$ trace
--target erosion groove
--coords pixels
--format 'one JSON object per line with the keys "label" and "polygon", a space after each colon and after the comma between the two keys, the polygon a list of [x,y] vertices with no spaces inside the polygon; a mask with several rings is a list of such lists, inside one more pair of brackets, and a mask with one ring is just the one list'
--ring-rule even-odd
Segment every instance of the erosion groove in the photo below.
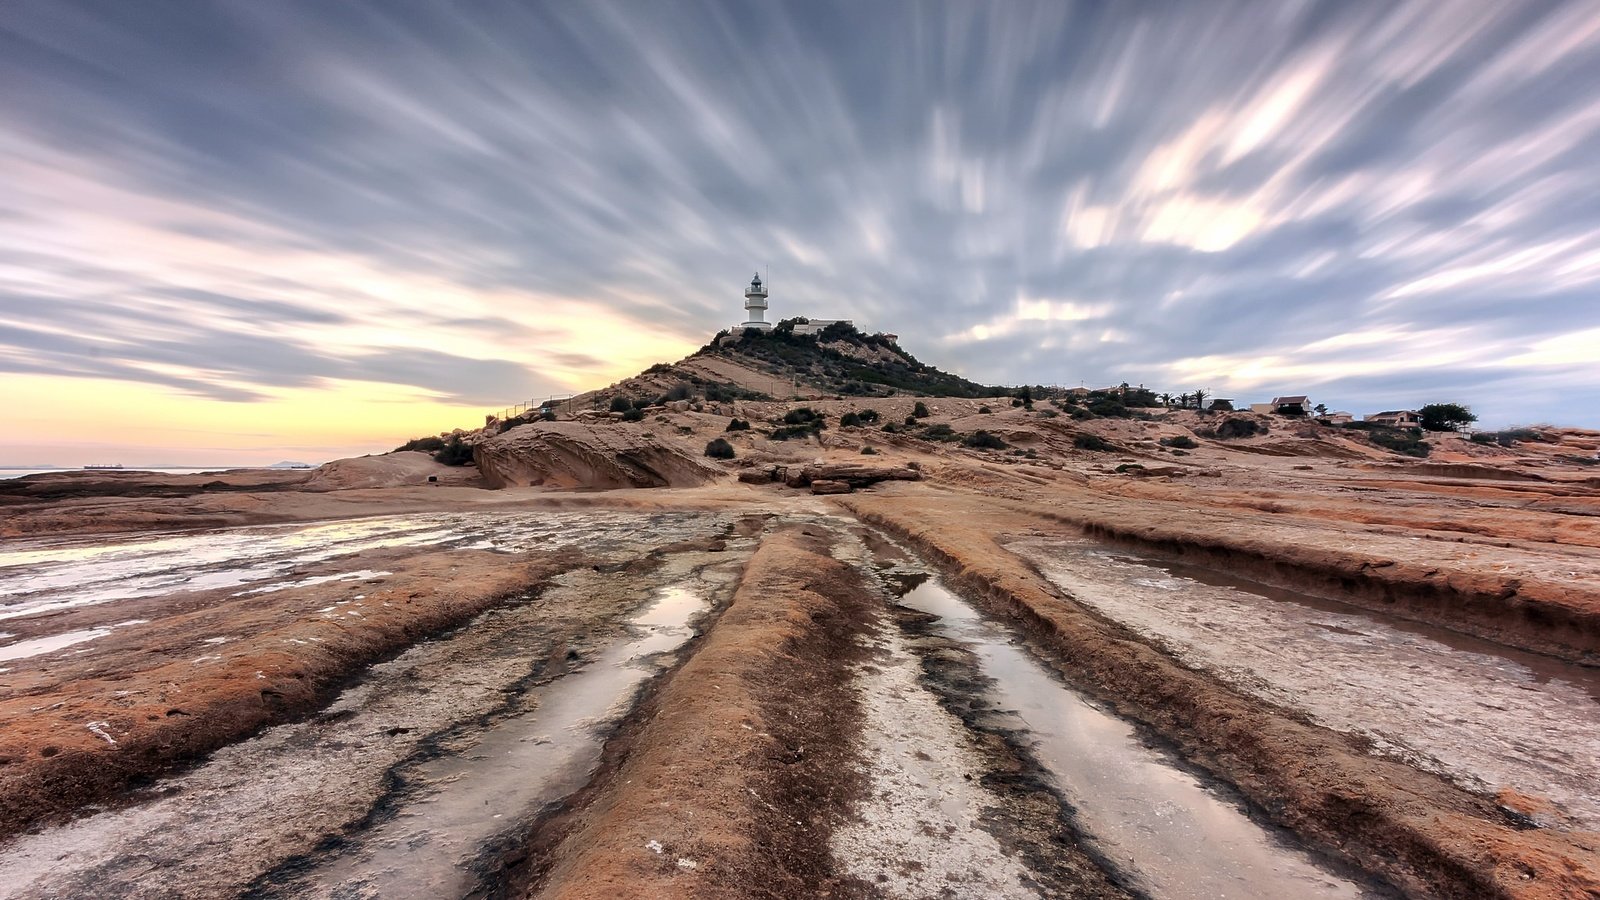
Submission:
{"label": "erosion groove", "polygon": [[857,570],[827,555],[835,536],[815,525],[780,529],[764,541],[749,562],[737,593],[690,658],[663,684],[617,762],[573,818],[547,860],[528,863],[544,871],[527,890],[527,895],[552,898],[809,896],[830,889],[834,896],[853,896],[857,889],[835,873],[827,850],[832,824],[860,787],[850,737],[860,727],[860,712],[849,691],[849,660],[863,652],[856,640],[871,619],[875,597]]}
{"label": "erosion groove", "polygon": [[1098,540],[1247,576],[1267,584],[1333,598],[1416,621],[1442,626],[1508,646],[1600,666],[1600,616],[1593,608],[1572,603],[1569,588],[1542,585],[1511,577],[1457,576],[1388,559],[1365,558],[1355,553],[1336,555],[1287,544],[1276,545],[1270,551],[1248,540],[1232,540],[1224,535],[1178,532],[1151,526],[1134,528],[1077,516],[1041,511],[1041,517],[1077,527]]}
{"label": "erosion groove", "polygon": [[[61,722],[87,720],[114,725],[119,736],[114,746],[84,727],[63,727],[47,720],[9,728],[0,741],[0,797],[0,834],[13,835],[40,822],[64,819],[86,805],[108,800],[130,787],[165,774],[272,725],[297,720],[326,705],[353,676],[429,636],[451,629],[509,598],[538,590],[549,578],[586,562],[578,554],[562,553],[489,569],[481,577],[460,580],[447,589],[419,593],[393,588],[373,592],[359,629],[299,618],[229,646],[215,673],[196,679],[192,660],[170,661],[139,674],[148,684],[182,684],[182,692],[121,701],[93,676],[53,692],[23,695],[5,700],[0,707],[33,707],[55,711]],[[283,648],[290,644],[304,648],[292,654]]]}
{"label": "erosion groove", "polygon": [[992,612],[1018,621],[1042,646],[1070,664],[1068,676],[1175,743],[1187,758],[1232,784],[1280,824],[1417,896],[1559,898],[1593,895],[1600,887],[1595,851],[1582,835],[1517,830],[1498,807],[1439,778],[1364,752],[1352,740],[1244,696],[1182,666],[1146,644],[1126,637],[1054,590],[1025,563],[996,544],[992,535],[1001,530],[1025,531],[1046,525],[1046,520],[997,507],[980,521],[940,510],[940,503],[899,498],[892,503],[862,495],[841,501],[865,521],[898,535],[943,569],[951,585]]}

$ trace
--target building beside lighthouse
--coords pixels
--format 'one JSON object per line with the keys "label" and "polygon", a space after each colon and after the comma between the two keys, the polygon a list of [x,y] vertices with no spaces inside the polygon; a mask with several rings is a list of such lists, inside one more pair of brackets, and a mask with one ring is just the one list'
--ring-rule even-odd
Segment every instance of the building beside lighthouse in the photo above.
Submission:
{"label": "building beside lighthouse", "polygon": [[[769,293],[757,272],[744,292],[745,321],[731,329],[733,334],[738,334],[747,329],[769,331],[775,326],[765,319],[769,305],[768,301]],[[797,335],[815,335],[830,325],[840,323],[853,326],[853,321],[846,319],[809,319],[804,322],[795,322],[792,332]]]}

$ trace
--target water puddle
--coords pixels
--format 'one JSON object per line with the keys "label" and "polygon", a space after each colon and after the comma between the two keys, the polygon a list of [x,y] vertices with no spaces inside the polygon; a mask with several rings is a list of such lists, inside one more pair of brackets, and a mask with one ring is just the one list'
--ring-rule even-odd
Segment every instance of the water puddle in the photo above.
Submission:
{"label": "water puddle", "polygon": [[1491,794],[1503,788],[1551,800],[1557,811],[1534,817],[1543,825],[1600,829],[1600,792],[1592,774],[1600,770],[1600,672],[1346,605],[1252,584],[1218,573],[1136,559],[1089,541],[1027,541],[1014,542],[1010,548],[1033,561],[1052,582],[1086,605],[1156,640],[1178,659],[1209,672],[1238,689],[1287,707],[1305,710],[1320,725],[1370,738],[1377,751],[1450,778],[1469,789]]}
{"label": "water puddle", "polygon": [[629,638],[613,645],[578,670],[551,683],[540,692],[535,710],[499,721],[467,748],[431,759],[406,771],[402,807],[394,816],[355,836],[347,850],[307,874],[293,892],[295,896],[418,898],[462,896],[471,889],[477,877],[466,867],[483,845],[584,785],[598,763],[607,727],[627,712],[641,686],[662,669],[661,655],[677,650],[693,635],[692,620],[707,608],[704,598],[687,588],[664,588],[653,603],[629,621]]}
{"label": "water puddle", "polygon": [[988,698],[1007,720],[1074,809],[1074,822],[1097,853],[1151,896],[1175,898],[1349,898],[1367,896],[1362,888],[1324,869],[1312,856],[1292,845],[1289,839],[1254,822],[1233,802],[1179,766],[1168,754],[1146,745],[1131,724],[1098,708],[1054,677],[1000,628],[934,580],[909,579],[901,584],[915,584],[898,600],[902,605],[939,618],[932,630],[974,654],[981,673],[992,681]]}
{"label": "water puddle", "polygon": [[11,643],[0,647],[0,662],[27,658],[49,653],[106,636],[118,627],[143,624],[148,620],[134,619],[105,626],[68,632]]}
{"label": "water puddle", "polygon": [[241,595],[312,583],[299,574],[304,568],[368,551],[402,547],[427,547],[440,550],[474,549],[513,553],[534,549],[555,550],[581,543],[598,551],[625,547],[659,534],[687,530],[704,521],[705,515],[671,512],[644,514],[603,509],[489,513],[477,512],[374,517],[303,525],[259,526],[101,542],[73,539],[10,542],[0,553],[0,620],[83,606],[155,596],[177,591],[193,591],[257,585]]}
{"label": "water puddle", "polygon": [[865,719],[862,734],[870,790],[855,806],[855,819],[836,828],[830,844],[844,872],[873,884],[890,897],[911,899],[947,895],[993,898],[1033,898],[1041,894],[1030,887],[1028,873],[982,825],[998,801],[978,783],[985,766],[965,744],[962,722],[941,707],[938,698],[920,682],[920,665],[897,628],[888,627],[875,636],[880,655],[856,676]]}

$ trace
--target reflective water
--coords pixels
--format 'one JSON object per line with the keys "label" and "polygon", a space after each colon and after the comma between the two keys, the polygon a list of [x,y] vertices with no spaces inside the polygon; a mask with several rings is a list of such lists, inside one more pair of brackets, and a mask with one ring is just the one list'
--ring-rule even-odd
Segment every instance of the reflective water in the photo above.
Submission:
{"label": "reflective water", "polygon": [[587,510],[498,513],[445,513],[377,517],[310,524],[237,528],[206,532],[161,535],[114,542],[99,540],[14,541],[0,549],[0,620],[74,607],[187,591],[232,587],[292,577],[304,567],[369,550],[398,547],[419,547],[516,552],[533,549],[559,549],[577,544],[604,549],[651,535],[669,533],[705,516],[688,513],[638,513]]}
{"label": "reflective water", "polygon": [[[1295,593],[1137,559],[1090,542],[1029,540],[1011,544],[1073,598],[1157,640],[1182,661],[1213,673],[1235,687],[1281,705],[1306,711],[1318,724],[1368,737],[1379,751],[1449,777],[1471,789],[1491,793],[1503,787],[1550,799],[1572,825],[1600,829],[1600,708],[1595,699],[1600,680],[1593,670]],[[1547,824],[1563,824],[1559,815],[1545,819]]]}
{"label": "reflective water", "polygon": [[1003,630],[932,579],[911,588],[898,602],[937,617],[936,631],[974,653],[982,674],[992,680],[990,699],[1004,712],[1075,810],[1075,822],[1096,850],[1152,896],[1168,898],[1343,898],[1364,896],[1362,888],[1328,871],[1284,837],[1255,823],[1235,804],[1176,764],[1170,756],[1145,744],[1131,724],[1100,709],[1056,679]]}
{"label": "reflective water", "polygon": [[584,785],[598,762],[606,727],[629,708],[640,686],[661,668],[660,655],[676,650],[692,636],[691,620],[706,609],[705,599],[686,588],[668,588],[647,608],[630,620],[631,638],[610,647],[578,671],[560,678],[542,690],[536,710],[500,721],[464,751],[439,755],[406,774],[409,791],[395,816],[354,837],[349,849],[305,877],[291,893],[297,896],[396,898],[429,898],[465,895],[475,878],[464,866],[477,850],[496,835]]}
{"label": "reflective water", "polygon": [[100,627],[71,631],[49,636],[0,645],[0,661],[16,660],[49,653],[93,640],[110,634],[114,628],[130,625],[143,624],[146,620],[135,619]]}

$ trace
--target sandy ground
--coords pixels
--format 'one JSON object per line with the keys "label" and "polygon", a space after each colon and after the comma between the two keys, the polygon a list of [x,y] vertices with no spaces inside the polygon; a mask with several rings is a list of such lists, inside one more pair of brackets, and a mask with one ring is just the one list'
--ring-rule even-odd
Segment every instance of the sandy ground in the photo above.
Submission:
{"label": "sandy ground", "polygon": [[[916,464],[923,476],[828,499],[777,483],[611,491],[491,490],[414,454],[291,473],[33,479],[0,493],[0,896],[66,896],[101,889],[123,896],[1033,896],[1204,893],[1202,867],[1156,865],[1186,841],[1176,823],[1227,814],[1249,846],[1271,847],[1250,887],[1306,864],[1326,895],[1600,897],[1600,800],[1590,776],[1600,753],[1593,670],[1600,647],[1600,478],[1573,458],[1596,449],[1587,432],[1504,450],[1446,438],[1428,461],[1403,459],[1346,436],[1296,426],[1177,453],[1157,441],[1205,425],[1195,414],[1084,423],[990,402],[935,400],[932,422],[1002,435],[1012,449],[983,451],[837,425],[806,442],[735,433],[730,473],[772,464]],[[1107,740],[1136,740],[1176,794],[1144,803],[1062,760],[1090,760],[1086,729],[1050,723],[1080,705]],[[782,414],[784,404],[739,402],[714,411],[661,411],[649,431],[694,453],[736,413],[759,423]],[[936,573],[964,606],[918,607],[905,591]],[[912,400],[810,402],[830,415],[870,408],[897,422]],[[1157,825],[1121,825],[1144,807],[1174,811]],[[416,874],[385,860],[414,841]],[[1109,453],[1075,448],[1084,431],[1114,443]],[[666,621],[663,597],[695,597]]]}

